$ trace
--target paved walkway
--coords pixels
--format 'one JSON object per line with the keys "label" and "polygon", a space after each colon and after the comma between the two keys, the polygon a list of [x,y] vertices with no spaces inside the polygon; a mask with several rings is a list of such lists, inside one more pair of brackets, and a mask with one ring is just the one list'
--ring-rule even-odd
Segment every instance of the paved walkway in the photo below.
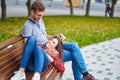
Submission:
{"label": "paved walkway", "polygon": [[[120,80],[120,68],[119,70],[120,64],[120,38],[117,38],[115,39],[103,42],[96,44],[94,44],[81,48],[81,50],[85,59],[86,63],[88,67],[89,72],[95,76],[97,80]],[[74,80],[72,70],[70,66],[71,66],[71,62],[67,62],[66,64],[65,62],[65,66],[66,70],[63,76],[63,80]]]}

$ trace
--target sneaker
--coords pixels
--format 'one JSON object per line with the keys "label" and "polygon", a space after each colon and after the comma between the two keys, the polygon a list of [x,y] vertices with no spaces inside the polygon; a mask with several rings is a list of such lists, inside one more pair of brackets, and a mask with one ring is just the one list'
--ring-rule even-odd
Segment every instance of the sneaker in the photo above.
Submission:
{"label": "sneaker", "polygon": [[40,80],[40,75],[38,76],[39,75],[34,75],[32,78],[32,80]]}
{"label": "sneaker", "polygon": [[10,80],[26,80],[26,76],[25,73],[19,71],[15,71],[17,72],[14,72],[14,76],[12,76]]}
{"label": "sneaker", "polygon": [[88,73],[87,75],[83,75],[83,76],[82,80],[96,80],[92,75]]}

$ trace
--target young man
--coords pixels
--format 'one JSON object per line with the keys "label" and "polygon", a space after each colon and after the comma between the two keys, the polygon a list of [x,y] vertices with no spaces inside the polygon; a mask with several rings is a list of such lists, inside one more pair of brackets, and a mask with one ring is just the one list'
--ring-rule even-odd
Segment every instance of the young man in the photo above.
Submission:
{"label": "young man", "polygon": [[[25,23],[23,28],[22,35],[25,39],[26,37],[26,43],[23,52],[20,65],[20,68],[11,79],[12,80],[25,80],[26,76],[25,75],[25,69],[28,69],[28,67],[30,71],[34,71],[35,73],[32,79],[33,80],[40,80],[40,75],[43,70],[48,66],[49,62],[48,58],[45,53],[43,49],[40,46],[43,46],[45,45],[48,40],[53,38],[55,36],[48,36],[46,33],[46,31],[44,23],[42,19],[42,15],[43,16],[45,11],[45,7],[43,3],[39,0],[35,0],[37,1],[34,1],[31,7],[30,15],[26,22]],[[89,74],[84,60],[81,52],[79,47],[77,43],[69,42],[65,42],[64,44],[63,42],[63,47],[64,51],[63,56],[63,60],[64,62],[68,61],[72,61],[72,68],[74,76],[74,80],[82,80],[82,77],[83,79],[84,80],[95,80],[95,78],[90,74]],[[62,39],[63,39],[66,37],[62,34],[58,34],[56,35]],[[34,61],[34,64],[31,65],[35,67],[33,67],[32,68],[30,64]],[[33,59],[30,58],[33,57]],[[41,45],[39,46],[36,45]],[[31,55],[33,54],[34,56]],[[82,76],[83,74],[83,77]]]}

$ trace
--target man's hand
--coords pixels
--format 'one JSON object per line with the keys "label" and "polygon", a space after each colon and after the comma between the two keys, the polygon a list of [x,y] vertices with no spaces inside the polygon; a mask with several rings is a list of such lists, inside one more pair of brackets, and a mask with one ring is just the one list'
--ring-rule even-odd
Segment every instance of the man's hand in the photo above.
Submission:
{"label": "man's hand", "polygon": [[62,41],[67,39],[66,38],[63,34],[56,34],[55,36],[59,37]]}

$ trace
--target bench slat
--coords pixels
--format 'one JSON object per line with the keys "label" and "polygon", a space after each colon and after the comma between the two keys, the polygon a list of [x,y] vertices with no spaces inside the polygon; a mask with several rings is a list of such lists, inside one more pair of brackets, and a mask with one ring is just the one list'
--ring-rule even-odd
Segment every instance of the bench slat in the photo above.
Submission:
{"label": "bench slat", "polygon": [[4,80],[10,80],[11,74],[13,74],[14,71],[18,70],[19,66],[19,62],[14,63],[17,65],[12,65],[14,66],[7,68],[10,70],[6,70],[4,74],[2,75],[0,75],[6,79],[1,79]]}
{"label": "bench slat", "polygon": [[13,58],[13,62],[14,60],[15,59],[20,56],[21,56],[22,48],[17,49],[17,48],[13,50],[8,54],[0,58],[0,63],[1,61],[0,65],[1,64],[5,61],[13,57],[17,54],[19,53],[19,55],[17,57]]}
{"label": "bench slat", "polygon": [[23,39],[22,41],[15,44],[16,45],[12,44],[13,46],[9,48],[6,48],[0,51],[0,58],[6,55],[10,52],[16,48],[21,48],[22,47],[23,49],[24,44],[23,43]]}
{"label": "bench slat", "polygon": [[23,35],[18,35],[20,36],[17,36],[4,42],[0,43],[0,50],[10,45],[11,44],[12,44],[23,39],[22,36]]}
{"label": "bench slat", "polygon": [[58,72],[58,70],[54,68],[53,68],[52,72],[48,77],[47,79],[50,80],[54,80],[56,78],[53,76],[56,76]]}
{"label": "bench slat", "polygon": [[46,76],[48,76],[53,67],[54,66],[51,66],[48,68],[43,72],[42,72],[41,76],[44,76],[40,78],[42,79],[40,80],[45,80]]}
{"label": "bench slat", "polygon": [[20,55],[18,58],[14,58],[18,56],[18,55],[20,54],[16,55],[17,56],[10,58],[12,59],[8,59],[10,60],[6,62],[1,65],[1,71],[6,70],[8,68],[9,71],[9,68],[15,66],[13,65],[17,65],[14,63],[19,63],[20,61],[20,57],[21,59]]}

